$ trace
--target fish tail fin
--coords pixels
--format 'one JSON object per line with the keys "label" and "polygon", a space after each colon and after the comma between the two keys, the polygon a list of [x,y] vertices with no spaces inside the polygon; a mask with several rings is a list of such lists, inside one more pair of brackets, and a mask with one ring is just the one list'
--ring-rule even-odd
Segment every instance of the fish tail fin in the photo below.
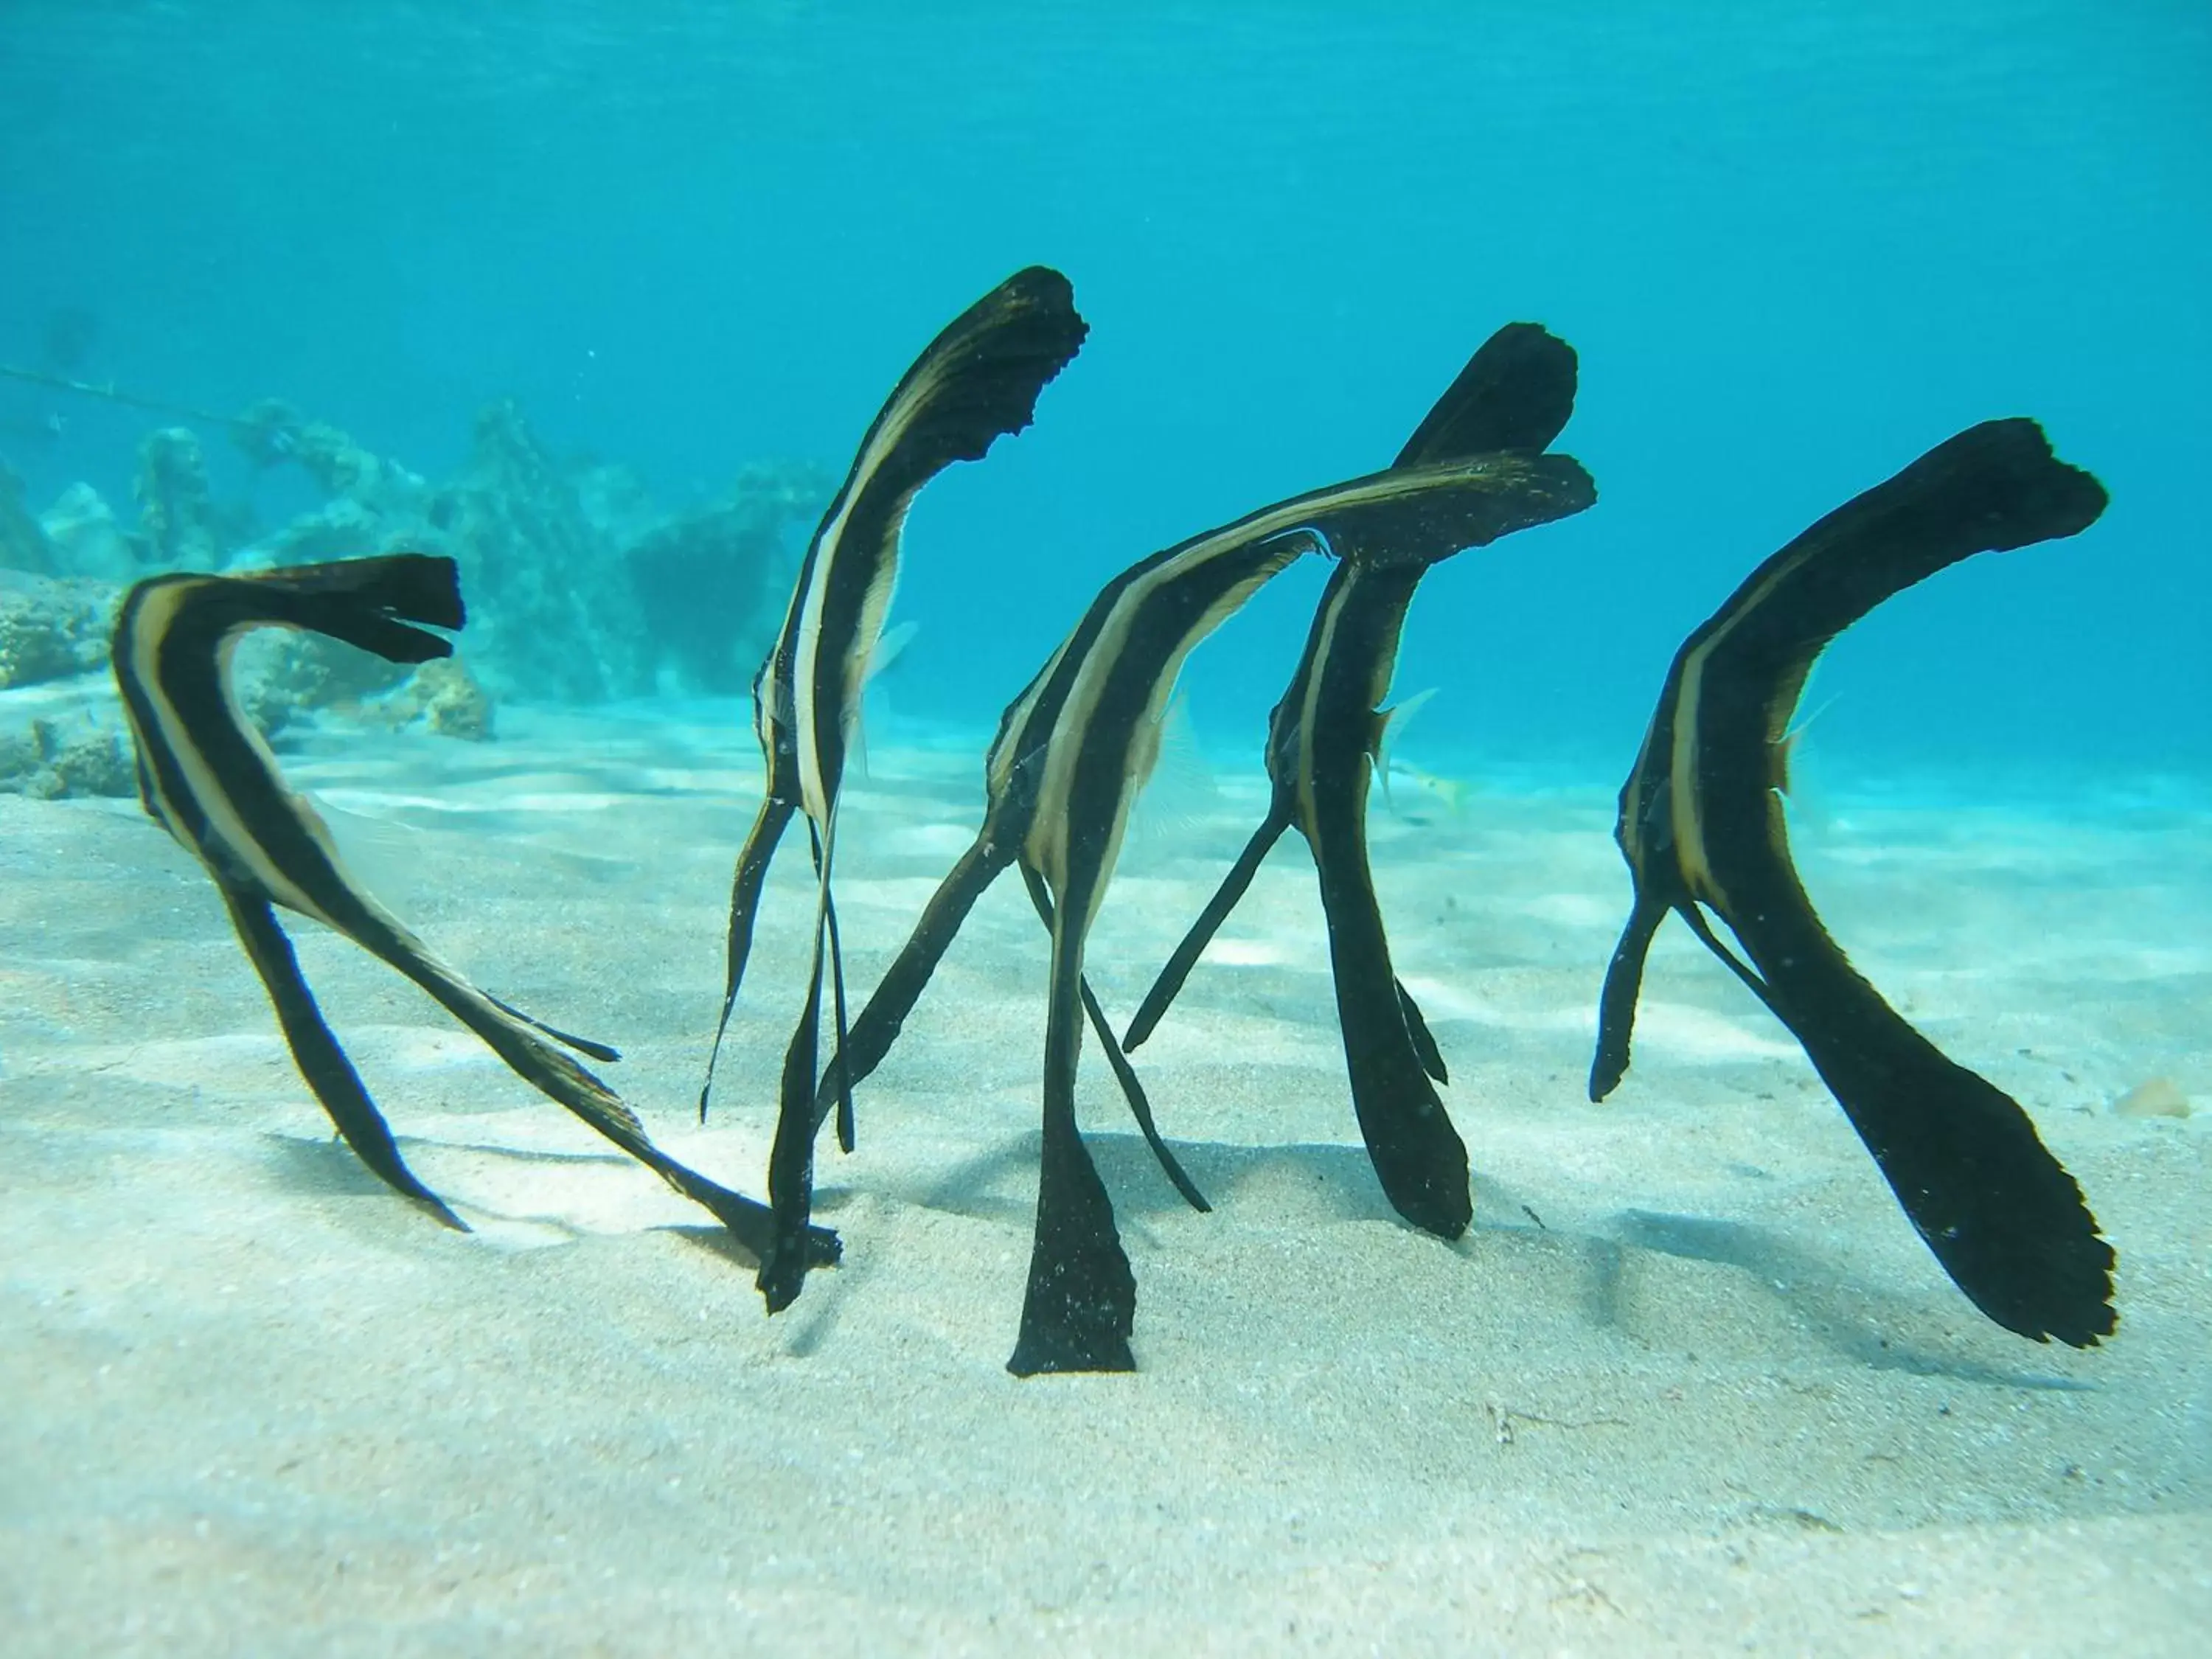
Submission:
{"label": "fish tail fin", "polygon": [[1461,1237],[1473,1218],[1467,1150],[1431,1079],[1442,1063],[1430,1036],[1426,1053],[1407,1014],[1407,1001],[1392,970],[1383,924],[1364,873],[1335,872],[1322,863],[1322,889],[1340,1024],[1355,1112],[1376,1176],[1394,1208],[1413,1224],[1447,1240]]}
{"label": "fish tail fin", "polygon": [[1116,1231],[1110,1199],[1082,1139],[1074,1110],[1074,1086],[1083,1030],[1081,939],[1066,918],[1083,912],[1063,895],[1053,929],[1051,990],[1046,1034],[1042,1148],[1033,1248],[1017,1343],[1006,1367],[1016,1376],[1070,1371],[1127,1371],[1135,1369],[1130,1345],[1136,1301],[1134,1275]]}
{"label": "fish tail fin", "polygon": [[2020,1103],[1978,1074],[1948,1059],[1899,1015],[1831,946],[1796,952],[1782,974],[1767,977],[1771,1004],[1792,1031],[1871,1152],[1910,1220],[1954,1282],[1989,1318],[2023,1336],[2089,1347],[2116,1328],[2112,1274],[2116,1257],[2074,1177],[2045,1147]]}
{"label": "fish tail fin", "polygon": [[889,398],[864,444],[864,453],[882,434],[893,435],[881,481],[904,497],[954,462],[980,460],[1000,437],[1021,431],[1031,422],[1039,393],[1077,353],[1089,329],[1073,307],[1072,286],[1060,272],[1036,265],[1016,273],[953,319],[921,355]]}
{"label": "fish tail fin", "polygon": [[448,556],[400,552],[376,557],[289,568],[242,577],[270,594],[277,620],[323,633],[396,663],[418,663],[452,655],[453,642],[412,623],[454,631],[465,624],[457,563]]}

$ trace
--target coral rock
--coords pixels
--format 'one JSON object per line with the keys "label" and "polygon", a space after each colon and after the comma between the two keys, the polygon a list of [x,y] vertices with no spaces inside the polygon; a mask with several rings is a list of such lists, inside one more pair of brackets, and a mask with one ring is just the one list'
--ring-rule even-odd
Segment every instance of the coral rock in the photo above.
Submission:
{"label": "coral rock", "polygon": [[0,793],[21,793],[40,799],[91,796],[127,797],[136,793],[135,769],[129,744],[118,728],[95,720],[87,710],[77,710],[65,717],[35,717],[21,732],[0,732]]}
{"label": "coral rock", "polygon": [[62,574],[120,581],[132,578],[141,561],[135,541],[117,520],[112,509],[91,485],[81,482],[70,486],[40,518],[39,523],[55,556],[55,568]]}
{"label": "coral rock", "polygon": [[471,741],[487,741],[494,736],[494,701],[459,657],[427,662],[417,667],[408,681],[378,704],[378,712],[397,729],[413,729]]}
{"label": "coral rock", "polygon": [[211,569],[220,565],[227,550],[221,515],[215,507],[199,441],[190,429],[179,427],[155,430],[140,443],[140,471],[133,490],[140,509],[141,529],[155,561],[178,568]]}
{"label": "coral rock", "polygon": [[99,581],[0,572],[0,688],[61,678],[100,668],[108,659],[109,641],[121,597],[120,590]]}
{"label": "coral rock", "polygon": [[24,503],[22,480],[3,464],[0,464],[0,567],[44,573],[58,569],[56,553],[40,521],[30,514]]}

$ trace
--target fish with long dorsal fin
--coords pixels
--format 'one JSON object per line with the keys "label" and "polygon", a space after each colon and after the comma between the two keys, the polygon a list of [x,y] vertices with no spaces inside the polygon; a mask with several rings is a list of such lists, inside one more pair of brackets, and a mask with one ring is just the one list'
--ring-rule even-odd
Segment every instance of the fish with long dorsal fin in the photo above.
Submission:
{"label": "fish with long dorsal fin", "polygon": [[[2111,1300],[2114,1255],[2074,1179],[2043,1145],[2021,1105],[1975,1073],[1951,1061],[1888,1006],[1826,933],[1791,861],[1783,802],[1793,714],[1815,658],[1835,636],[1893,594],[1968,556],[2077,534],[2098,519],[2108,498],[2093,475],[2058,461],[2034,422],[2011,418],[1969,428],[1823,519],[1759,566],[1678,651],[1620,802],[1616,836],[1634,880],[1633,908],[1605,978],[1589,1094],[1601,1101],[1625,1076],[1645,957],[1658,925],[1673,911],[1796,1036],[1873,1156],[1909,1218],[1954,1283],[1993,1322],[2032,1339],[2089,1346],[2116,1328]],[[1712,927],[1708,911],[1734,936],[1741,957]]]}
{"label": "fish with long dorsal fin", "polygon": [[[279,906],[325,924],[398,969],[478,1036],[520,1076],[717,1216],[748,1250],[761,1255],[772,1242],[768,1207],[719,1186],[660,1152],[629,1105],[555,1043],[604,1061],[619,1058],[613,1048],[544,1025],[468,982],[377,901],[349,872],[313,808],[289,788],[266,743],[241,712],[229,672],[236,641],[253,628],[276,626],[315,631],[402,664],[449,656],[451,642],[422,627],[457,629],[465,622],[455,564],[450,558],[400,555],[224,576],[173,574],[138,582],[125,599],[113,640],[112,665],[136,746],[140,797],[146,811],[204,866],[221,892],[247,955],[264,983],[298,1066],[342,1136],[376,1175],[453,1226],[463,1224],[404,1164],[384,1119],[320,1014],[274,910]],[[817,1228],[808,1245],[815,1266],[837,1259],[836,1235]]]}
{"label": "fish with long dorsal fin", "polygon": [[[1366,855],[1367,798],[1394,716],[1426,700],[1424,693],[1397,711],[1382,712],[1408,605],[1431,560],[1406,556],[1384,537],[1341,545],[1291,684],[1271,713],[1265,757],[1273,791],[1263,820],[1147,994],[1123,1040],[1132,1052],[1150,1036],[1217,929],[1234,909],[1267,854],[1286,830],[1296,826],[1314,857],[1325,915],[1340,1025],[1356,1115],[1379,1180],[1392,1205],[1409,1221],[1446,1239],[1459,1237],[1473,1218],[1467,1152],[1434,1086],[1448,1080],[1443,1060],[1416,1003],[1396,978]],[[1511,324],[1489,338],[1425,420],[1395,463],[1402,467],[1488,453],[1539,454],[1548,447],[1572,412],[1577,364],[1573,349],[1534,324]],[[1553,519],[1588,507],[1595,492],[1558,495]]]}
{"label": "fish with long dorsal fin", "polygon": [[[1043,1082],[1043,1133],[1036,1224],[1020,1331],[1008,1368],[1016,1373],[1131,1368],[1135,1285],[1106,1193],[1079,1134],[1073,1109],[1079,1019],[1090,1017],[1126,1090],[1132,1073],[1082,980],[1084,942],[1109,880],[1131,804],[1155,757],[1161,719],[1181,665],[1192,649],[1268,580],[1309,550],[1385,545],[1417,564],[1586,506],[1591,488],[1579,465],[1564,457],[1493,453],[1397,467],[1292,497],[1147,557],[1111,580],[1003,717],[987,760],[983,827],[932,896],[919,922],[849,1030],[841,1054],[844,1082],[856,1084],[880,1063],[975,902],[1003,870],[1017,863],[1053,942]],[[1147,1115],[1140,1120],[1158,1156],[1166,1156]]]}
{"label": "fish with long dorsal fin", "polygon": [[[719,1051],[742,982],[763,883],[776,844],[795,813],[806,818],[817,893],[808,996],[784,1059],[768,1188],[779,1224],[759,1269],[759,1287],[771,1312],[789,1304],[811,1262],[805,1218],[811,1206],[819,1029],[826,954],[839,1037],[847,1024],[842,967],[831,887],[842,775],[856,744],[862,702],[897,576],[902,529],[913,500],[927,482],[954,462],[981,459],[998,439],[1029,425],[1039,394],[1079,349],[1087,331],[1062,274],[1030,266],[1000,283],[947,325],[908,369],[875,418],[807,548],[778,638],[754,680],[755,727],[767,769],[762,804],[736,864],[727,936],[725,998],[698,1108],[703,1119]],[[849,1092],[840,1091],[839,1139],[848,1152],[854,1138]]]}

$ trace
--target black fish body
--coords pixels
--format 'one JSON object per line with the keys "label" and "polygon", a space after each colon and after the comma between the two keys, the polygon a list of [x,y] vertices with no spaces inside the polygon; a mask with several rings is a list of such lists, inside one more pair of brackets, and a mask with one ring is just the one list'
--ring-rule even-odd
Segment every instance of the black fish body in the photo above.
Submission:
{"label": "black fish body", "polygon": [[1146,1039],[1283,830],[1296,826],[1313,854],[1326,916],[1339,1020],[1354,1107],[1377,1176],[1394,1207],[1415,1224],[1447,1239],[1460,1237],[1473,1217],[1467,1152],[1433,1085],[1447,1080],[1444,1064],[1418,1006],[1396,979],[1366,854],[1365,810],[1387,722],[1379,708],[1389,688],[1405,617],[1422,575],[1441,557],[1586,508],[1595,497],[1586,474],[1568,458],[1541,454],[1571,416],[1577,371],[1574,350],[1536,325],[1510,324],[1490,337],[1421,422],[1393,465],[1401,470],[1485,457],[1498,483],[1490,520],[1478,527],[1449,521],[1444,498],[1395,514],[1352,512],[1317,516],[1340,559],[1322,596],[1290,685],[1271,714],[1265,761],[1273,787],[1267,814],[1148,993],[1125,1038],[1131,1050]]}
{"label": "black fish body", "polygon": [[[1008,1368],[1017,1372],[1129,1368],[1135,1289],[1107,1197],[1075,1126],[1073,1103],[1079,1018],[1087,1013],[1115,1060],[1121,1058],[1083,980],[1083,944],[1111,876],[1133,798],[1156,758],[1161,714],[1187,653],[1267,580],[1310,550],[1372,547],[1376,562],[1414,566],[1589,504],[1588,476],[1566,458],[1494,453],[1431,458],[1295,496],[1138,562],[1111,580],[1003,716],[986,762],[986,817],[974,844],[955,866],[848,1035],[840,1070],[848,1084],[863,1079],[884,1057],[975,900],[1008,866],[1018,864],[1053,939],[1043,1091],[1044,1135],[1037,1224],[1020,1333]],[[1150,1141],[1188,1198],[1194,1195],[1165,1153],[1124,1061],[1115,1067]]]}
{"label": "black fish body", "polygon": [[[1003,282],[945,328],[902,376],[864,436],[851,467],[809,544],[777,641],[754,680],[755,723],[765,767],[763,802],[736,865],[727,934],[725,997],[699,1109],[704,1115],[720,1043],[743,980],[763,884],[775,847],[794,815],[805,817],[818,889],[811,968],[805,1004],[785,1055],[769,1184],[777,1230],[760,1268],[759,1286],[772,1313],[797,1297],[807,1267],[820,1018],[825,963],[831,977],[841,1047],[846,1026],[842,964],[831,890],[842,779],[870,669],[896,580],[902,529],[913,500],[928,481],[953,463],[981,459],[998,439],[1029,425],[1040,392],[1078,351],[1087,331],[1064,276],[1032,266]],[[839,1138],[848,1151],[854,1139],[849,1091],[839,1082]]]}
{"label": "black fish body", "polygon": [[1459,1237],[1472,1218],[1468,1153],[1435,1089],[1443,1062],[1424,1054],[1414,1033],[1427,1030],[1416,1006],[1396,979],[1367,856],[1364,825],[1370,782],[1382,735],[1378,706],[1387,692],[1403,617],[1423,571],[1419,566],[1374,568],[1344,563],[1336,569],[1315,627],[1321,647],[1298,721],[1306,739],[1298,745],[1291,790],[1294,819],[1314,857],[1326,920],[1339,1021],[1356,1114],[1378,1177],[1394,1207],[1415,1224],[1447,1239]]}
{"label": "black fish body", "polygon": [[[2090,1346],[2115,1328],[2110,1300],[2112,1255],[2072,1177],[2047,1151],[2017,1102],[1940,1052],[1890,1007],[1826,933],[1794,870],[1783,805],[1790,717],[1815,656],[1838,633],[1893,594],[1967,556],[2079,533],[2101,514],[2106,495],[2094,477],[2057,461],[2033,422],[2007,419],[1969,428],[1826,517],[1760,566],[1678,652],[1638,761],[1622,791],[1617,836],[1635,880],[1635,904],[1606,979],[1591,1096],[1601,1099],[1625,1074],[1644,956],[1660,921],[1676,912],[1793,1033],[1856,1129],[1913,1224],[1958,1286],[1996,1322],[2031,1338]],[[1741,957],[1707,923],[1708,910],[1727,925]]]}
{"label": "black fish body", "polygon": [[[627,1104],[546,1037],[600,1059],[617,1059],[614,1050],[545,1027],[467,982],[352,879],[313,810],[285,786],[273,755],[238,707],[228,674],[236,639],[254,627],[284,626],[318,631],[401,663],[448,656],[450,642],[413,624],[457,629],[465,618],[452,560],[403,554],[232,576],[183,574],[153,577],[132,587],[118,617],[112,659],[136,748],[144,808],[204,865],[220,889],[245,949],[264,983],[300,1068],[340,1133],[380,1177],[454,1226],[459,1222],[404,1165],[383,1119],[322,1018],[273,911],[278,906],[325,923],[407,975],[485,1042],[514,1071],[724,1221],[750,1251],[769,1244],[768,1208],[709,1182],[659,1151]],[[836,1236],[823,1231],[809,1245],[817,1262],[836,1260]]]}

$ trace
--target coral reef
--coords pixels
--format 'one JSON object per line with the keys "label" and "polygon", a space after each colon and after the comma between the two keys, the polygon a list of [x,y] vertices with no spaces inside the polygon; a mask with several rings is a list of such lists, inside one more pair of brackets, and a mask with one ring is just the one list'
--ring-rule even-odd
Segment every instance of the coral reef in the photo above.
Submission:
{"label": "coral reef", "polygon": [[[667,684],[728,695],[742,692],[772,638],[802,526],[819,511],[831,481],[815,467],[779,462],[745,467],[723,501],[672,516],[656,508],[641,477],[627,467],[555,455],[510,402],[493,404],[477,416],[471,460],[457,476],[437,485],[327,422],[308,420],[283,402],[263,400],[228,422],[228,437],[257,467],[298,466],[325,498],[321,505],[257,538],[248,512],[215,501],[200,440],[185,426],[155,429],[141,442],[136,482],[137,527],[126,526],[90,484],[75,483],[42,515],[28,511],[20,481],[0,467],[0,568],[121,584],[154,568],[216,569],[319,562],[412,549],[450,553],[460,563],[471,616],[467,638],[473,675],[447,685],[434,677],[410,723],[473,736],[489,732],[490,694],[586,702],[643,695]],[[320,641],[252,642],[254,717],[274,731],[305,709],[359,703],[392,690],[399,677],[325,657]],[[41,675],[76,672],[105,660],[104,652],[54,620],[33,623],[16,604],[0,622],[0,685],[11,659]]]}
{"label": "coral reef", "polygon": [[55,551],[40,520],[30,513],[24,502],[22,480],[3,463],[0,463],[0,568],[49,573],[56,568]]}
{"label": "coral reef", "polygon": [[0,689],[57,679],[98,669],[106,664],[120,591],[106,583],[0,570]]}
{"label": "coral reef", "polygon": [[472,459],[466,473],[434,498],[429,518],[459,563],[470,608],[471,648],[501,683],[556,700],[589,702],[636,694],[649,686],[651,653],[641,607],[611,540],[586,516],[574,480],[544,448],[510,402],[483,410],[476,424]]}
{"label": "coral reef", "polygon": [[[80,483],[70,485],[38,520],[58,573],[121,582],[133,576],[142,559],[133,538],[118,521],[112,508],[89,484]],[[15,561],[0,556],[0,564]]]}
{"label": "coral reef", "polygon": [[494,701],[459,656],[421,664],[404,684],[362,713],[401,730],[417,730],[470,741],[486,741],[494,736]]}
{"label": "coral reef", "polygon": [[811,470],[786,465],[750,466],[741,473],[732,498],[721,505],[668,520],[629,544],[626,555],[644,622],[671,665],[703,691],[742,693],[773,641],[779,620],[777,601],[789,586],[793,556],[787,529],[813,516],[827,490],[827,481]]}
{"label": "coral reef", "polygon": [[142,441],[134,495],[139,506],[141,531],[152,561],[167,568],[203,569],[219,568],[227,552],[222,515],[215,507],[200,441],[188,428],[174,427],[155,430]]}
{"label": "coral reef", "polygon": [[409,669],[325,635],[289,629],[263,629],[248,635],[240,645],[236,682],[242,708],[264,735],[274,737],[304,714],[327,708],[350,712],[366,700],[392,690],[407,678]]}
{"label": "coral reef", "polygon": [[21,793],[41,799],[88,796],[127,797],[136,793],[135,769],[127,739],[116,724],[99,720],[89,708],[76,708],[61,714],[33,717],[23,731],[0,732],[0,793]]}

